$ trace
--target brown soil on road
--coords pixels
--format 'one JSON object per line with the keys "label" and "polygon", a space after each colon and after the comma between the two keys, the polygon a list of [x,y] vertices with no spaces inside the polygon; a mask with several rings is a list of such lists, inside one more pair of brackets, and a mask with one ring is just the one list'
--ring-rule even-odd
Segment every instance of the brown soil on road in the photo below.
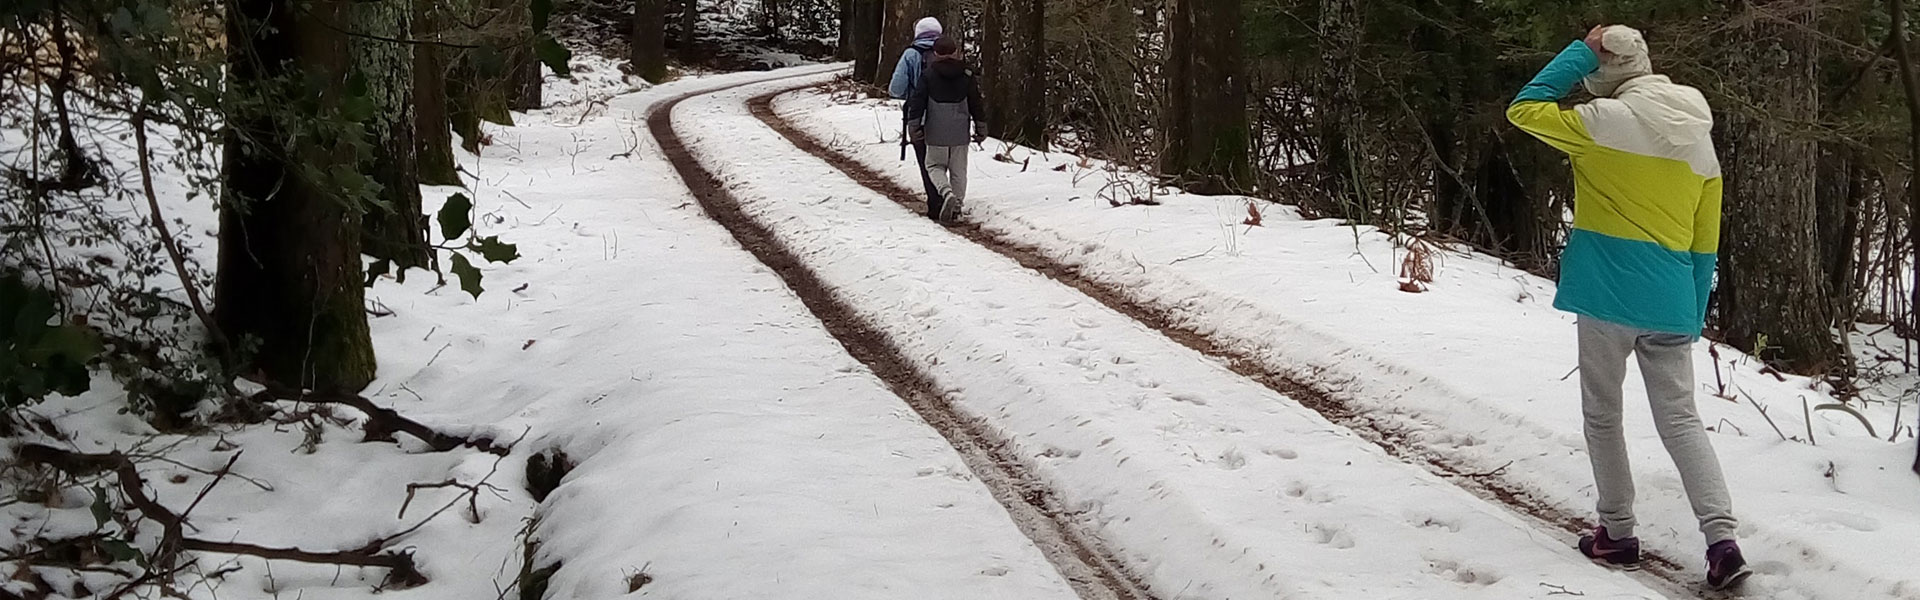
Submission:
{"label": "brown soil on road", "polygon": [[767,229],[746,215],[714,173],[702,167],[672,127],[672,109],[684,100],[741,86],[682,95],[661,103],[647,115],[648,126],[663,152],[708,215],[723,226],[745,248],[776,273],[853,357],[868,367],[957,450],[973,472],[1008,511],[1014,521],[1085,600],[1154,600],[1147,587],[1128,572],[1095,534],[1068,514],[1052,491],[1008,450],[1006,442],[979,422],[961,415],[937,390],[930,377],[916,367],[891,340],[863,320]]}
{"label": "brown soil on road", "polygon": [[[1504,467],[1490,472],[1472,472],[1438,450],[1409,440],[1408,431],[1370,416],[1365,410],[1334,393],[1316,388],[1248,353],[1237,350],[1203,332],[1180,324],[1172,315],[1172,309],[1137,300],[1122,290],[1102,283],[1030,247],[972,223],[960,223],[950,231],[1065,285],[1185,346],[1222,362],[1234,371],[1321,414],[1330,421],[1354,431],[1404,462],[1419,466],[1480,497],[1494,501],[1546,527],[1574,537],[1591,529],[1586,517],[1568,513],[1534,499],[1523,486],[1502,476]],[[791,88],[749,99],[750,112],[800,149],[828,163],[871,190],[923,215],[925,204],[922,192],[911,190],[859,160],[793,125],[772,108],[774,97],[813,85],[799,85]],[[1643,572],[1658,578],[1647,582],[1675,595],[1705,597],[1680,562],[1650,552],[1645,555]]]}

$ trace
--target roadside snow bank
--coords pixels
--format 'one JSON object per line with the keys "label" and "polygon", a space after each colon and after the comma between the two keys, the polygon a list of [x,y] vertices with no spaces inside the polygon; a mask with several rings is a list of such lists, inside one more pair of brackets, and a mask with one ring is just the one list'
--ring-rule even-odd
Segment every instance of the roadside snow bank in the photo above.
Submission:
{"label": "roadside snow bank", "polygon": [[[1028,246],[1279,370],[1331,392],[1431,453],[1472,472],[1500,471],[1539,500],[1568,514],[1589,515],[1594,497],[1581,431],[1572,319],[1550,307],[1554,284],[1482,256],[1446,253],[1429,293],[1399,292],[1397,272],[1402,254],[1385,233],[1324,220],[1303,220],[1290,208],[1259,203],[1265,226],[1245,227],[1248,199],[1174,194],[1159,198],[1165,205],[1115,208],[1099,196],[1107,180],[1100,164],[1061,154],[1045,155],[991,141],[976,153],[968,205],[971,219],[995,234]],[[1755,581],[1777,598],[1920,598],[1920,571],[1888,545],[1920,538],[1920,482],[1907,470],[1914,452],[1910,430],[1898,444],[1867,437],[1859,423],[1842,413],[1816,413],[1810,425],[1802,416],[1802,402],[1821,402],[1809,379],[1776,380],[1743,355],[1722,346],[1718,362],[1703,342],[1696,351],[1701,407],[1730,478],[1747,548],[1762,575]],[[1645,412],[1628,411],[1630,444],[1640,477],[1641,535],[1650,548],[1698,570],[1703,549],[1676,473]],[[897,156],[895,108],[873,102],[840,104],[816,91],[785,94],[774,106],[795,123],[917,190],[919,177]],[[1887,436],[1893,409],[1867,413]],[[1628,376],[1627,394],[1644,398],[1637,374]],[[1785,436],[1817,438],[1818,446],[1781,440]],[[1011,163],[988,158],[1004,151]]]}

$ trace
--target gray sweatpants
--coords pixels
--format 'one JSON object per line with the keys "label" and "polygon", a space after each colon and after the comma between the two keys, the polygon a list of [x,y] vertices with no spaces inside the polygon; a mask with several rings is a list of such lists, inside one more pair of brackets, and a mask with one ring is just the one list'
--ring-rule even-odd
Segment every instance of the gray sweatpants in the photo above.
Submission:
{"label": "gray sweatpants", "polygon": [[1578,320],[1579,357],[1586,438],[1598,493],[1597,512],[1610,537],[1633,536],[1635,488],[1622,428],[1622,388],[1629,354],[1637,355],[1657,430],[1679,472],[1701,530],[1709,544],[1734,538],[1738,525],[1719,462],[1705,432],[1695,404],[1695,381],[1691,354],[1693,339],[1687,336],[1655,332],[1584,317]]}
{"label": "gray sweatpants", "polygon": [[939,197],[929,199],[940,204],[929,203],[929,217],[941,220],[948,220],[959,213],[964,205],[968,170],[968,146],[942,146],[928,145],[927,150],[926,168]]}

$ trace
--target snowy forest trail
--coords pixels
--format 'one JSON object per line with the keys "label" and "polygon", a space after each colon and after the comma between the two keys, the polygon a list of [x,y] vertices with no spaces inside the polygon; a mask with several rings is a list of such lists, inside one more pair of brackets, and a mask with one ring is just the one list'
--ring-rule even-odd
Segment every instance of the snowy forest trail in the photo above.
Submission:
{"label": "snowy forest trail", "polygon": [[805,153],[748,109],[783,91],[825,81],[819,75],[808,80],[752,84],[681,98],[649,119],[664,149],[711,214],[772,266],[852,351],[920,408],[942,407],[927,419],[958,444],[986,444],[997,464],[1030,471],[1053,488],[1040,502],[1090,545],[1104,541],[1126,569],[1158,597],[1405,598],[1510,598],[1570,594],[1614,598],[1692,597],[1665,580],[1641,580],[1592,566],[1569,547],[1566,535],[1544,533],[1537,525],[1402,458],[1283,392],[1304,392],[1229,369],[1230,357],[1206,352],[1202,340],[1104,299],[1097,288],[1077,288],[1048,270],[952,233],[877,193],[824,159]]}
{"label": "snowy forest trail", "polygon": [[[738,243],[775,272],[854,358],[866,365],[956,449],[976,477],[1006,509],[1016,523],[1084,599],[1149,600],[1155,597],[1118,567],[1111,553],[1064,515],[1050,489],[1005,451],[1005,446],[988,431],[954,411],[935,390],[935,385],[912,367],[893,344],[832,297],[832,292],[808,271],[800,259],[779,244],[768,231],[743,214],[711,172],[703,169],[674,129],[671,118],[674,108],[688,99],[737,87],[690,92],[664,101],[647,115],[647,123],[663,153],[708,215],[733,235]],[[808,77],[815,74],[803,73],[774,81]]]}
{"label": "snowy forest trail", "polygon": [[[1410,465],[1419,466],[1487,500],[1498,503],[1531,520],[1541,529],[1576,538],[1589,528],[1583,518],[1532,499],[1526,486],[1503,477],[1503,470],[1477,472],[1464,468],[1444,447],[1419,443],[1401,427],[1366,415],[1366,410],[1273,367],[1244,349],[1169,315],[1166,307],[1148,305],[1107,284],[1086,275],[1077,268],[1052,259],[1020,241],[968,222],[948,228],[960,237],[999,254],[1032,271],[1077,290],[1111,310],[1127,316],[1183,346],[1218,361],[1227,368],[1375,443],[1380,449]],[[925,213],[925,197],[803,130],[773,109],[774,98],[808,86],[796,86],[755,96],[747,101],[750,112],[796,147],[824,161],[867,188],[916,213]],[[1670,586],[1668,592],[1684,594],[1695,587],[1681,561],[1648,551],[1645,571]]]}

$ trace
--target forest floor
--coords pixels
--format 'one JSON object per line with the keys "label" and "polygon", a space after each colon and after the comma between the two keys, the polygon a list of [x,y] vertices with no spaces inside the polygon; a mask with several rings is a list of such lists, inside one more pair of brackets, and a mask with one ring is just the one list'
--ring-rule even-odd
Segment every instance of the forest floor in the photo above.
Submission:
{"label": "forest floor", "polygon": [[[360,440],[354,411],[188,436],[162,434],[115,410],[123,394],[103,375],[91,393],[36,406],[48,442],[80,451],[166,449],[141,469],[160,503],[194,508],[195,537],[310,549],[349,548],[398,533],[430,582],[379,596],[439,600],[518,596],[529,586],[551,598],[1600,598],[1700,598],[1701,546],[1675,474],[1645,414],[1629,412],[1630,443],[1640,475],[1642,538],[1659,558],[1649,571],[1632,575],[1591,566],[1570,547],[1593,502],[1579,420],[1571,319],[1550,309],[1553,284],[1483,256],[1435,248],[1424,293],[1402,291],[1405,240],[1241,198],[1181,195],[1102,162],[989,142],[975,153],[966,226],[947,229],[916,214],[917,174],[898,157],[896,108],[829,89],[839,66],[693,76],[655,87],[629,85],[611,61],[582,57],[577,79],[548,87],[549,109],[516,116],[479,155],[461,154],[468,189],[426,188],[430,212],[456,190],[475,198],[480,232],[518,244],[522,260],[485,268],[487,292],[476,299],[427,275],[380,279],[369,292],[381,376],[364,395],[441,430],[514,442],[505,455]],[[1774,375],[1736,351],[1700,344],[1701,406],[1729,475],[1756,575],[1745,598],[1920,598],[1910,541],[1920,537],[1920,480],[1909,474],[1914,406],[1899,406],[1910,380],[1893,378],[1857,409],[1877,436],[1847,413],[1802,407],[1828,401],[1810,379]],[[191,598],[355,598],[372,596],[386,572],[202,553]],[[24,540],[102,531],[90,493],[0,506],[9,548]],[[14,594],[42,583],[63,597],[106,588],[109,575],[47,566],[3,585]],[[170,184],[168,212],[210,239],[215,214]],[[564,454],[558,486],[540,465]]]}

